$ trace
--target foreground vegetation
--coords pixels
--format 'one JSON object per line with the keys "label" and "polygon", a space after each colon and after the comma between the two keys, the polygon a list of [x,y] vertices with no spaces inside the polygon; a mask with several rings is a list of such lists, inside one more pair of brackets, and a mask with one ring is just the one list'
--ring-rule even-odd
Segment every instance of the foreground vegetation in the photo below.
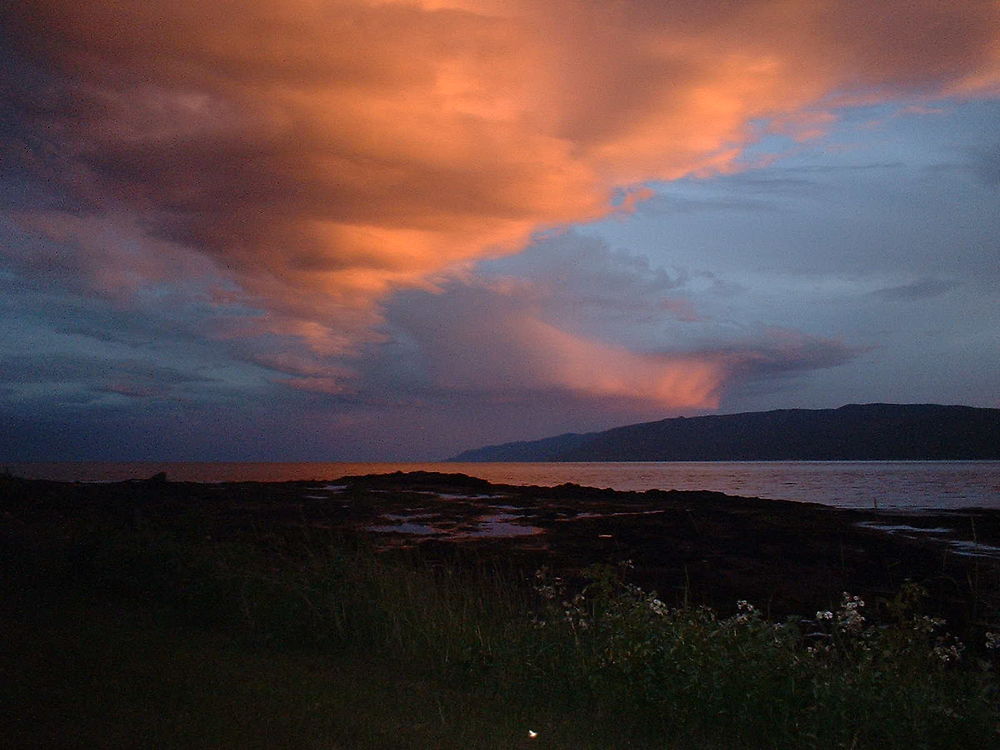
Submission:
{"label": "foreground vegetation", "polygon": [[245,530],[221,535],[192,517],[162,522],[96,523],[20,529],[5,554],[4,653],[0,658],[0,682],[6,685],[6,737],[25,746],[128,747],[614,747],[717,748],[868,747],[989,747],[1000,743],[995,650],[944,635],[945,623],[921,615],[922,589],[907,584],[876,623],[866,612],[874,606],[848,594],[830,610],[776,624],[742,601],[729,616],[696,606],[672,607],[628,583],[628,565],[593,566],[582,579],[565,582],[543,570],[530,577],[488,563],[436,564],[413,555],[380,556],[354,542],[303,530]]}

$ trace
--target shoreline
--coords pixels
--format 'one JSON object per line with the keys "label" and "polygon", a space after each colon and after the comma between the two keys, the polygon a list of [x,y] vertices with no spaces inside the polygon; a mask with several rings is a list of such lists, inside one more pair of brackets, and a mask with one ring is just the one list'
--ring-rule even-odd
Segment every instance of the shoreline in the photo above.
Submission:
{"label": "shoreline", "polygon": [[548,463],[487,463],[465,464],[431,463],[117,463],[8,464],[6,472],[20,476],[57,481],[87,481],[104,483],[139,478],[165,471],[171,480],[210,483],[250,481],[269,482],[292,481],[318,481],[322,478],[403,471],[459,472],[500,484],[554,486],[567,482],[624,491],[667,489],[722,492],[730,495],[767,498],[792,502],[813,502],[835,507],[869,510],[954,509],[973,507],[1000,509],[1000,462],[798,462]]}
{"label": "shoreline", "polygon": [[[352,537],[387,555],[416,555],[443,564],[504,564],[527,574],[543,566],[575,580],[589,564],[632,562],[634,582],[671,603],[693,602],[727,611],[739,600],[751,600],[772,616],[803,615],[832,606],[846,590],[879,601],[891,598],[905,580],[917,581],[931,592],[929,607],[960,627],[973,625],[986,613],[1000,610],[1000,511],[980,508],[941,511],[853,510],[814,504],[691,491],[621,491],[566,484],[553,487],[497,484],[459,473],[403,472],[314,481],[193,483],[167,481],[166,477],[101,484],[6,478],[1,509],[10,518],[35,528],[102,521],[121,523],[128,528],[150,528],[200,513],[220,540],[254,529],[271,528]],[[10,546],[31,546],[31,539],[15,540],[16,532],[8,532]]]}

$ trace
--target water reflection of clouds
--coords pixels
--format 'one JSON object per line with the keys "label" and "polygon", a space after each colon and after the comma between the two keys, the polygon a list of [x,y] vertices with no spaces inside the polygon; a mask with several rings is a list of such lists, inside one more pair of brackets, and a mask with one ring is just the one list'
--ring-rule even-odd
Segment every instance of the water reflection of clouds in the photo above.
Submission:
{"label": "water reflection of clouds", "polygon": [[[897,534],[906,538],[914,539],[921,538],[921,535],[931,535],[954,534],[956,530],[945,527],[918,527],[906,524],[886,524],[869,521],[860,521],[855,526],[879,531],[889,534]],[[1000,547],[980,543],[976,541],[947,538],[940,538],[939,541],[947,546],[953,554],[977,557],[1000,557]]]}
{"label": "water reflection of clouds", "polygon": [[526,536],[543,533],[543,528],[516,523],[522,516],[505,513],[498,513],[479,516],[474,520],[477,528],[470,530],[464,530],[452,536],[456,538],[497,537]]}
{"label": "water reflection of clouds", "polygon": [[[544,533],[544,528],[518,523],[524,516],[507,512],[517,509],[513,506],[504,505],[489,508],[494,512],[477,515],[470,519],[461,521],[458,525],[451,522],[422,523],[434,518],[438,515],[424,511],[404,514],[396,513],[386,513],[379,516],[383,520],[395,523],[369,525],[367,530],[379,533],[393,533],[417,536],[436,537],[444,537],[455,540],[477,538],[497,538],[534,535]],[[448,496],[454,499],[460,496]],[[461,499],[470,499],[464,495]]]}

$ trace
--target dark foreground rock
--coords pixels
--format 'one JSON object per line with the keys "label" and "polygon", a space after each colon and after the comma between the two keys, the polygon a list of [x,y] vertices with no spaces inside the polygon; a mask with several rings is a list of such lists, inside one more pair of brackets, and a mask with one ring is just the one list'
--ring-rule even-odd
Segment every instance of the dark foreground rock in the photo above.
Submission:
{"label": "dark foreground rock", "polygon": [[197,522],[208,537],[219,539],[293,529],[310,539],[322,534],[363,538],[387,555],[419,555],[422,559],[453,565],[496,565],[525,577],[542,565],[571,580],[581,580],[587,565],[632,561],[631,579],[671,604],[704,603],[729,612],[740,598],[749,600],[775,617],[833,608],[845,591],[863,595],[871,604],[892,597],[906,579],[919,583],[929,590],[927,612],[945,615],[955,627],[990,625],[1000,609],[1000,511],[977,509],[911,515],[836,509],[819,505],[727,496],[719,493],[667,491],[621,492],[567,484],[555,487],[497,485],[467,475],[412,472],[308,482],[208,484],[152,481],[99,484],[64,483],[0,477],[0,553],[9,561],[30,563],[39,545],[51,543],[70,527],[115,522],[128,532]]}

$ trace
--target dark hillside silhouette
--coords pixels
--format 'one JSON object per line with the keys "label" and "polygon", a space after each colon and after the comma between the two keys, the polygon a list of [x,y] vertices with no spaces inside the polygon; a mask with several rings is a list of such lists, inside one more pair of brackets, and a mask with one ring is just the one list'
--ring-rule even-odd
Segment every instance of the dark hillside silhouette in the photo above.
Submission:
{"label": "dark hillside silhouette", "polygon": [[933,405],[866,404],[821,410],[794,409],[688,418],[681,417],[633,425],[587,434],[569,434],[533,441],[509,443],[466,451],[451,459],[457,461],[611,461],[860,460],[975,460],[1000,459],[1000,409]]}

